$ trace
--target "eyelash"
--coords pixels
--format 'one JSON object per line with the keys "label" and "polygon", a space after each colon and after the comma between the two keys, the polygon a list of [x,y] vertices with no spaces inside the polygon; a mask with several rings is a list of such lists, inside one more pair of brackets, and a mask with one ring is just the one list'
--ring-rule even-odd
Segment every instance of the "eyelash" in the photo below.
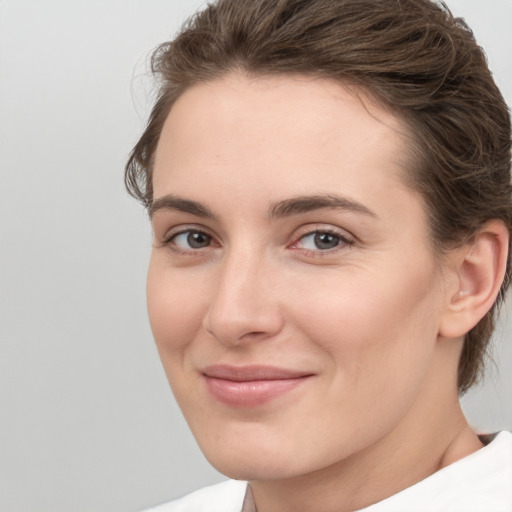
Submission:
{"label": "eyelash", "polygon": [[[287,247],[296,250],[300,250],[305,255],[309,257],[323,257],[328,256],[343,249],[349,248],[354,245],[355,241],[336,230],[331,228],[318,228],[307,231],[302,234],[291,244]],[[205,231],[200,229],[190,227],[170,234],[164,239],[161,245],[168,247],[175,253],[186,255],[198,255],[205,249],[212,247],[211,242],[214,241],[214,237]],[[308,237],[318,235],[329,235],[338,240],[334,247],[323,250],[318,248],[316,249],[304,249],[296,246],[301,242]],[[176,245],[176,240],[179,236],[186,235],[190,236],[191,234],[202,235],[209,239],[210,244],[204,247],[198,248],[183,248]]]}
{"label": "eyelash", "polygon": [[[323,228],[319,227],[308,231],[300,235],[295,242],[294,242],[288,247],[298,250],[302,250],[305,255],[309,257],[324,257],[329,256],[341,250],[349,248],[354,245],[355,241],[337,230],[332,228]],[[318,235],[329,235],[338,240],[334,247],[327,249],[302,249],[296,247],[298,243],[309,237]]]}
{"label": "eyelash", "polygon": [[[176,232],[170,234],[166,236],[161,245],[168,247],[174,252],[178,254],[191,255],[197,255],[201,248],[193,248],[185,249],[180,247],[176,245],[175,241],[179,236],[187,234],[191,234],[202,235],[209,238],[211,242],[215,238],[205,231],[200,229],[189,227]],[[204,248],[208,248],[211,246],[209,245]]]}

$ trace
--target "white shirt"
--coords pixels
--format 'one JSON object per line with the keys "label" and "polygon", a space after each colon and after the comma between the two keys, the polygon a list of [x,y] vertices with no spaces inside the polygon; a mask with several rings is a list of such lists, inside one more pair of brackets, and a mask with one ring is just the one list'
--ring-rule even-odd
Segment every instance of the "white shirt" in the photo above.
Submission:
{"label": "white shirt", "polygon": [[[501,432],[486,446],[466,457],[442,469],[423,480],[400,492],[375,504],[360,510],[359,512],[512,512],[512,432]],[[255,510],[246,482],[231,480],[201,489],[182,498],[145,511],[146,512],[251,512]]]}

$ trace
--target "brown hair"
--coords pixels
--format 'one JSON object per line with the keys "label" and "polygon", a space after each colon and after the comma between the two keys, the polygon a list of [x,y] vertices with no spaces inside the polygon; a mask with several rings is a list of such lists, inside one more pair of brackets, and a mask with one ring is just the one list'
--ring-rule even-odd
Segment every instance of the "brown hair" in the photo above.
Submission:
{"label": "brown hair", "polygon": [[[411,186],[422,194],[428,207],[432,238],[441,251],[469,239],[489,219],[502,219],[511,232],[512,220],[510,175],[511,155],[511,129],[509,111],[488,69],[485,56],[463,20],[454,18],[446,6],[427,0],[219,0],[189,19],[175,39],[159,46],[153,54],[152,70],[160,79],[159,94],[145,131],[133,150],[127,163],[125,180],[128,190],[148,208],[152,202],[152,161],[164,122],[174,102],[184,90],[196,83],[210,81],[239,69],[251,74],[296,73],[321,76],[361,86],[395,109],[411,129],[416,157],[408,176]],[[496,308],[503,298],[511,276],[510,260],[497,302],[482,320],[467,334],[459,364],[458,390],[462,393],[478,380],[494,323]]]}

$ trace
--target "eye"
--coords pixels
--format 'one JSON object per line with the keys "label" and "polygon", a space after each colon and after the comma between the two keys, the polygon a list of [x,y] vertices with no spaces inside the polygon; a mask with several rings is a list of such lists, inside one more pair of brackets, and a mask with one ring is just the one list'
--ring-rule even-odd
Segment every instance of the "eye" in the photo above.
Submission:
{"label": "eye", "polygon": [[310,250],[327,250],[332,249],[339,245],[341,241],[340,237],[334,234],[326,232],[316,232],[303,236],[301,239],[301,244],[303,248]]}
{"label": "eye", "polygon": [[209,235],[203,232],[195,230],[188,230],[173,235],[168,239],[167,243],[174,246],[180,250],[196,250],[208,247],[212,244],[212,237]]}
{"label": "eye", "polygon": [[346,246],[351,246],[354,242],[342,234],[332,230],[315,230],[305,234],[298,239],[298,241],[293,244],[292,248],[319,253],[317,252],[327,252]]}

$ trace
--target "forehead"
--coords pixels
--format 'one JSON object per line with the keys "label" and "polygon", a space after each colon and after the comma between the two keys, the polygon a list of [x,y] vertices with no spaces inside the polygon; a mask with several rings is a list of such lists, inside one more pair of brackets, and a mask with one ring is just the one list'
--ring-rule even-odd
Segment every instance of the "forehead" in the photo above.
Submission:
{"label": "forehead", "polygon": [[355,193],[361,188],[378,188],[399,180],[407,153],[407,130],[402,120],[363,90],[326,79],[303,76],[275,76],[253,77],[239,74],[229,76],[217,81],[196,85],[185,91],[175,103],[164,125],[155,156],[153,183],[156,199],[160,195],[207,182],[216,188],[226,185],[226,180],[239,189],[261,190],[268,194],[287,193],[300,194],[311,193],[311,187],[329,189],[333,187]]}

